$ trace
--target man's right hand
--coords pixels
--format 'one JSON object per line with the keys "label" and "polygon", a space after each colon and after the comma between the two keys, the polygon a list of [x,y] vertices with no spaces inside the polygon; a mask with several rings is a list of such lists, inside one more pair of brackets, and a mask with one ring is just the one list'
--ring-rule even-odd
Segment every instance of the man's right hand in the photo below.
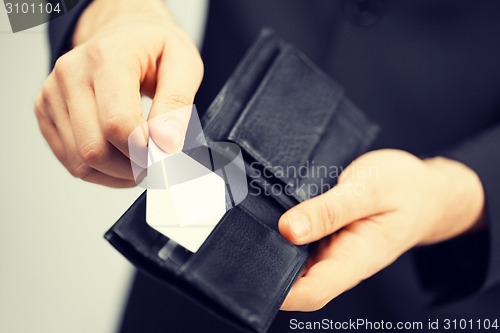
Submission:
{"label": "man's right hand", "polygon": [[[35,109],[41,131],[56,156],[73,175],[87,181],[113,187],[127,187],[136,185],[132,174],[128,143],[130,134],[140,126],[149,130],[149,134],[161,149],[170,152],[179,151],[182,147],[190,115],[189,108],[181,108],[192,104],[203,75],[203,65],[198,50],[186,33],[177,25],[161,0],[95,0],[83,13],[77,25],[73,40],[75,48],[59,58],[53,70],[48,77],[36,102]],[[155,118],[162,121],[147,121],[142,117],[141,94],[154,98],[148,120]],[[135,141],[137,145],[147,146],[147,136]]]}

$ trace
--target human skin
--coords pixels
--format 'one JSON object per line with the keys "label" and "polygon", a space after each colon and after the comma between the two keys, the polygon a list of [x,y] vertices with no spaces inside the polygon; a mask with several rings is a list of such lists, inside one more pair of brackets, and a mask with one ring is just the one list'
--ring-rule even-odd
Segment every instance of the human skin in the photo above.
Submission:
{"label": "human skin", "polygon": [[[129,138],[136,128],[145,128],[144,136],[135,143],[145,149],[148,135],[165,151],[174,152],[181,150],[189,118],[188,106],[192,104],[203,75],[203,65],[198,51],[185,32],[180,29],[161,0],[95,0],[82,14],[74,34],[74,48],[59,59],[44,84],[35,106],[35,111],[41,131],[56,156],[71,174],[86,181],[113,187],[127,187],[136,185],[131,169]],[[286,212],[279,221],[279,230],[284,237],[296,244],[305,244],[320,240],[319,247],[294,285],[282,306],[282,310],[311,311],[319,309],[337,296],[378,272],[414,246],[438,242],[484,227],[483,213],[485,200],[482,185],[476,173],[462,163],[441,157],[422,160],[404,151],[387,149],[367,153],[355,160],[341,175],[337,186],[319,196],[303,202]],[[142,117],[141,94],[154,98],[148,119]],[[367,175],[358,169],[375,170]]]}
{"label": "human skin", "polygon": [[[169,152],[178,152],[182,147],[190,115],[188,106],[192,104],[203,75],[203,65],[198,50],[186,33],[177,25],[161,0],[95,0],[84,12],[79,20],[73,38],[74,48],[59,58],[43,86],[35,105],[35,111],[42,133],[56,156],[72,175],[86,181],[114,187],[129,187],[135,185],[130,159],[129,135],[138,127],[144,130],[144,137],[135,136],[136,151],[146,147],[148,133],[160,148]],[[153,100],[147,123],[142,116],[141,95],[150,96]],[[132,161],[140,165],[145,161]]]}
{"label": "human skin", "polygon": [[325,193],[314,198],[303,202],[289,210],[280,218],[279,229],[282,235],[294,244],[305,244],[320,240],[318,249],[308,262],[302,276],[298,278],[284,302],[282,309],[292,311],[316,311],[342,293],[375,274],[390,264],[405,252],[415,246],[435,243],[453,238],[461,234],[485,227],[484,214],[484,191],[480,180],[476,173],[462,163],[442,157],[438,157],[422,160],[404,151],[385,149],[364,154],[348,166],[340,176],[337,185]]}

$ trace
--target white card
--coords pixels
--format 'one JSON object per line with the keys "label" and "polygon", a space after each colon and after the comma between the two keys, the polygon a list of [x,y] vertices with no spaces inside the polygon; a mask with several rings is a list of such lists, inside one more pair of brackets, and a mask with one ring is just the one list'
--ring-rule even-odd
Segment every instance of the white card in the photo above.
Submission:
{"label": "white card", "polygon": [[[225,195],[225,183],[222,178],[198,162],[182,152],[173,155],[164,152],[155,144],[153,140],[149,138],[148,151],[148,181],[154,180],[162,184],[158,187],[153,184],[148,184],[146,204],[146,222],[153,228],[185,248],[192,252],[196,252],[204,242],[226,212]],[[179,183],[179,179],[186,180]]]}

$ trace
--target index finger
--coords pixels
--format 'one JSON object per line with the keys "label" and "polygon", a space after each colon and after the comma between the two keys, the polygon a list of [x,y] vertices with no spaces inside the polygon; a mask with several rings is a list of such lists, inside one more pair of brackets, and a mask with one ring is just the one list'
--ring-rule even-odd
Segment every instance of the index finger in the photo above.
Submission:
{"label": "index finger", "polygon": [[104,136],[108,141],[125,155],[130,158],[128,143],[129,135],[146,121],[142,116],[140,86],[140,82],[130,75],[118,75],[120,71],[111,69],[100,71],[96,76],[94,83],[94,89],[101,128]]}
{"label": "index finger", "polygon": [[203,64],[196,48],[185,41],[177,41],[176,48],[167,48],[162,55],[158,70],[157,84],[152,106],[149,116],[149,127],[152,138],[159,147],[163,150],[172,153],[180,151],[183,147],[185,137],[195,96],[202,80],[203,72]]}

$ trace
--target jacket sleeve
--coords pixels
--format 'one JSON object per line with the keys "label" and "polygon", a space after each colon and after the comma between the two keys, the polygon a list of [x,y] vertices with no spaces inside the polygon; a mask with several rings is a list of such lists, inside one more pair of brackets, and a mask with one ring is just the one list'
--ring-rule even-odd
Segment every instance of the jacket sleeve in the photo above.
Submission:
{"label": "jacket sleeve", "polygon": [[435,303],[441,303],[460,299],[485,290],[500,282],[500,122],[488,130],[440,154],[442,156],[459,161],[473,169],[479,176],[483,186],[486,200],[485,215],[488,225],[486,230],[467,234],[439,244],[417,248],[415,252],[417,265],[417,270],[424,288],[432,294]]}
{"label": "jacket sleeve", "polygon": [[51,68],[53,67],[57,59],[66,52],[72,49],[72,36],[76,25],[80,16],[85,9],[91,2],[93,0],[79,0],[77,4],[72,7],[67,13],[49,22],[48,33],[51,52]]}

